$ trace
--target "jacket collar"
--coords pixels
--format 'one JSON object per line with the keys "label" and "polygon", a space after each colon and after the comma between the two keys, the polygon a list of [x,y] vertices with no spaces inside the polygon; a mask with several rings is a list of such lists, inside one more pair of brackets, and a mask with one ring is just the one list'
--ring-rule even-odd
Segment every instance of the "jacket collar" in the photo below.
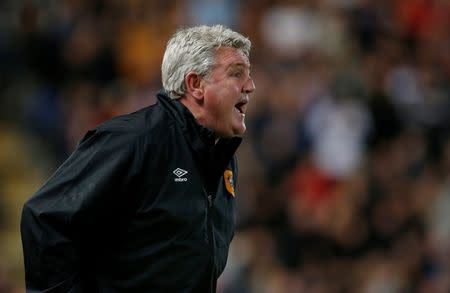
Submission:
{"label": "jacket collar", "polygon": [[[243,139],[239,137],[235,137],[227,139],[221,138],[216,145],[215,142],[215,135],[213,131],[197,123],[192,113],[180,101],[171,99],[165,91],[160,91],[157,95],[158,102],[174,119],[178,125],[179,125],[194,151],[203,156],[200,156],[206,159],[211,159],[210,155],[213,155],[216,160],[219,159],[216,163],[225,164],[224,169]],[[202,155],[208,154],[208,156],[204,156]]]}

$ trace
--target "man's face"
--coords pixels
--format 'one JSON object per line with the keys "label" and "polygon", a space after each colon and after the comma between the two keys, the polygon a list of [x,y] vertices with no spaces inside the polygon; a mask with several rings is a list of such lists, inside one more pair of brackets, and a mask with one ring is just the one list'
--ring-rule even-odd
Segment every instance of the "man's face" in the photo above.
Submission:
{"label": "man's face", "polygon": [[255,87],[253,81],[250,76],[250,66],[248,58],[240,51],[236,49],[227,47],[220,47],[216,53],[216,62],[209,76],[202,80],[204,97],[203,103],[204,115],[204,125],[214,131],[218,137],[227,137],[240,136],[246,131],[245,120],[245,115],[250,93],[254,91]]}

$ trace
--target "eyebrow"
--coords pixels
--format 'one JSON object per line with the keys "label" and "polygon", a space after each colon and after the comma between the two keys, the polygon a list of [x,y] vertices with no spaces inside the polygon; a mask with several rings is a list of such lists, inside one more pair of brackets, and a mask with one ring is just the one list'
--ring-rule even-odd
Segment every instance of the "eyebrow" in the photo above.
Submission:
{"label": "eyebrow", "polygon": [[248,69],[250,72],[251,70],[251,66],[247,64],[243,63],[233,63],[228,66],[227,70],[230,70],[240,68],[245,69],[243,70]]}

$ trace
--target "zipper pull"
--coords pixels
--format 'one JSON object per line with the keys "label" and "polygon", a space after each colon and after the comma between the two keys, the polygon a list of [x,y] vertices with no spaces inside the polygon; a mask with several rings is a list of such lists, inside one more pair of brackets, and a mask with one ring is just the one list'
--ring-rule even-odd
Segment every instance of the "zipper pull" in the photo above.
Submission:
{"label": "zipper pull", "polygon": [[208,200],[209,207],[212,207],[212,195],[209,195],[207,196]]}

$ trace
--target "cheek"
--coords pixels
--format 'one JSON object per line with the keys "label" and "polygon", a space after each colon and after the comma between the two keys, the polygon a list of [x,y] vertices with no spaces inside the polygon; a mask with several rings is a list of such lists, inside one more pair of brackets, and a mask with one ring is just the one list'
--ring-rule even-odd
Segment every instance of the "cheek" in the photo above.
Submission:
{"label": "cheek", "polygon": [[207,106],[208,109],[213,112],[218,113],[227,111],[234,107],[235,102],[239,96],[239,92],[236,87],[227,86],[229,87],[221,87],[211,88],[208,96],[206,100]]}
{"label": "cheek", "polygon": [[220,98],[212,102],[214,103],[210,105],[211,109],[210,108],[212,114],[217,118],[222,119],[229,116],[232,105],[230,105],[230,104],[226,98]]}
{"label": "cheek", "polygon": [[213,92],[215,93],[210,92],[210,94],[206,96],[204,103],[204,107],[206,114],[209,118],[209,120],[222,120],[224,115],[223,114],[226,107],[219,91]]}
{"label": "cheek", "polygon": [[205,101],[205,106],[207,110],[215,119],[219,119],[223,120],[228,118],[234,109],[234,105],[239,98],[241,94],[240,86],[238,84],[229,82],[231,83],[225,83],[208,88],[208,89]]}

